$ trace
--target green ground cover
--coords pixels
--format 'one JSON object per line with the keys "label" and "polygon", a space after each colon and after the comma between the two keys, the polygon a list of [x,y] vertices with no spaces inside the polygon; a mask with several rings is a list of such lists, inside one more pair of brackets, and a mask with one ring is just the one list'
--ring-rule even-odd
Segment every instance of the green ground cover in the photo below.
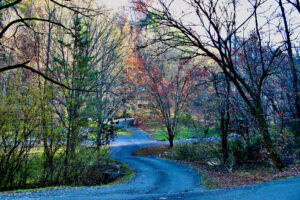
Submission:
{"label": "green ground cover", "polygon": [[[185,139],[189,138],[206,137],[218,137],[219,135],[219,133],[217,129],[213,127],[214,128],[206,128],[206,132],[204,128],[202,129],[195,130],[195,129],[182,125],[179,125],[178,127],[178,131],[175,137],[175,140]],[[147,125],[143,128],[149,133],[150,137],[157,140],[166,141],[167,139],[167,131],[163,124],[155,122],[148,122],[144,125]]]}
{"label": "green ground cover", "polygon": [[121,128],[119,129],[115,132],[117,135],[121,135],[125,136],[132,137],[133,135],[131,132],[126,129]]}
{"label": "green ground cover", "polygon": [[[111,184],[115,182],[120,183],[126,182],[131,178],[134,173],[135,172],[125,164],[115,161],[110,158],[109,147],[102,147],[99,155],[95,149],[95,148],[86,147],[80,146],[82,147],[77,147],[76,152],[77,157],[74,161],[74,173],[77,177],[73,179],[72,185],[66,184],[60,179],[64,178],[58,174],[58,173],[64,169],[64,150],[62,149],[58,150],[54,157],[54,166],[59,169],[58,172],[54,172],[52,179],[47,182],[44,182],[44,156],[43,147],[38,147],[32,148],[29,154],[28,161],[24,167],[21,174],[15,174],[15,179],[21,180],[26,172],[26,182],[21,186],[14,186],[9,190],[18,191],[28,191],[45,189],[64,188],[78,186],[91,186]],[[120,176],[113,179],[106,180],[106,176],[103,172],[109,169],[117,172],[119,167],[121,171]],[[101,166],[97,166],[96,161],[99,156],[100,156],[101,162]]]}

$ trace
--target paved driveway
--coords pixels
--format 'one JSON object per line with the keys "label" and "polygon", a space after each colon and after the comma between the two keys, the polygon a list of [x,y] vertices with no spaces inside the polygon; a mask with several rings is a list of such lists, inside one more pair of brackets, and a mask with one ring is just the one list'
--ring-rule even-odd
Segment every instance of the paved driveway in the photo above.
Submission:
{"label": "paved driveway", "polygon": [[169,161],[148,157],[136,157],[131,153],[140,148],[151,145],[156,145],[162,143],[150,139],[144,131],[130,127],[128,128],[134,135],[134,137],[119,136],[117,140],[112,145],[112,157],[117,160],[126,163],[137,172],[129,182],[118,185],[107,186],[67,188],[63,189],[43,190],[19,193],[12,193],[0,194],[0,199],[59,199],[66,200],[83,199],[116,200],[139,199],[143,200],[150,199],[181,199],[204,200],[261,200],[300,200],[300,177],[291,178],[272,182],[259,184],[252,186],[236,187],[238,188],[215,190],[206,190],[198,185],[201,180],[195,171],[185,166]]}

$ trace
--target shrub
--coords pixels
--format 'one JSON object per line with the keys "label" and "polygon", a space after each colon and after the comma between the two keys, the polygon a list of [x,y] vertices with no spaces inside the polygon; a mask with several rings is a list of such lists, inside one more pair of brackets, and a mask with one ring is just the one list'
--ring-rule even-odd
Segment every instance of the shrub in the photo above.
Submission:
{"label": "shrub", "polygon": [[197,160],[197,155],[195,146],[190,144],[182,144],[184,145],[180,145],[176,147],[174,153],[174,157],[179,160],[184,160],[193,161]]}
{"label": "shrub", "polygon": [[229,148],[231,151],[234,160],[234,164],[237,165],[244,165],[258,163],[262,163],[265,161],[261,155],[261,151],[262,153],[264,148],[260,137],[256,136],[255,137],[251,137],[248,141],[246,141],[242,138],[237,138],[229,142]]}
{"label": "shrub", "polygon": [[220,147],[216,143],[202,142],[203,143],[195,144],[182,144],[175,147],[174,152],[174,158],[178,160],[195,161],[200,162],[204,162],[206,163],[209,159],[216,158],[220,159]]}
{"label": "shrub", "polygon": [[299,148],[297,148],[297,145],[296,145],[294,136],[290,133],[285,131],[282,133],[278,134],[274,143],[274,145],[279,154],[280,154],[285,165],[290,165],[296,162],[299,162],[300,158]]}

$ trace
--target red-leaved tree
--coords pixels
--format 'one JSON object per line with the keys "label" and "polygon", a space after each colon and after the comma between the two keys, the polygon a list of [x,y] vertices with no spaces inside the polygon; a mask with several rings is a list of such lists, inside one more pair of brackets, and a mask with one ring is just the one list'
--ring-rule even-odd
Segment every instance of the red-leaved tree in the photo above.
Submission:
{"label": "red-leaved tree", "polygon": [[167,60],[165,57],[170,55],[162,55],[157,58],[153,58],[146,52],[140,52],[130,59],[130,66],[132,80],[143,89],[151,104],[156,111],[158,111],[159,117],[163,123],[167,131],[167,138],[172,149],[173,145],[173,140],[176,135],[178,126],[178,117],[185,107],[190,95],[196,84],[197,78],[203,74],[199,66],[193,62],[193,60],[189,59]]}

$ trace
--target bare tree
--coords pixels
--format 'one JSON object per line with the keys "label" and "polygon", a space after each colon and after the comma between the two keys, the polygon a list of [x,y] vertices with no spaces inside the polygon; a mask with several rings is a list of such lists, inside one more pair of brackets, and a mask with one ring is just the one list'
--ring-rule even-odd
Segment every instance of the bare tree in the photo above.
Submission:
{"label": "bare tree", "polygon": [[212,73],[212,74],[214,81],[213,83],[216,94],[218,98],[219,104],[218,109],[220,116],[220,121],[221,141],[222,145],[223,163],[226,164],[228,159],[228,137],[229,131],[230,113],[230,98],[231,92],[230,83],[227,78],[222,77],[223,74],[217,74],[213,72]]}
{"label": "bare tree", "polygon": [[153,107],[157,112],[159,117],[167,130],[167,138],[172,149],[174,144],[173,141],[178,131],[179,116],[183,111],[185,107],[192,90],[195,88],[196,75],[199,69],[195,63],[191,60],[184,59],[180,60],[178,56],[175,60],[174,55],[179,55],[178,52],[174,51],[162,54],[156,58],[152,56],[154,49],[148,49],[148,51],[140,51],[137,58],[139,61],[133,69],[137,75],[133,77],[144,90],[147,95],[148,95]]}
{"label": "bare tree", "polygon": [[[5,20],[3,15],[1,15],[0,40],[1,41],[0,46],[1,50],[5,53],[12,50],[4,44],[16,39],[16,35],[23,31],[33,32],[31,33],[37,34],[38,32],[34,24],[37,22],[44,22],[52,24],[56,26],[64,29],[70,33],[73,34],[70,28],[61,21],[56,21],[53,17],[52,19],[35,16],[29,13],[24,13],[21,8],[24,2],[25,1],[19,0],[12,1],[8,0],[2,0],[0,7],[1,13],[12,13]],[[67,89],[74,89],[50,77],[40,70],[35,69],[35,67],[30,65],[33,59],[32,57],[21,57],[17,58],[13,58],[13,64],[8,65],[0,67],[0,73],[11,70],[16,69],[22,68],[38,75],[55,84]],[[66,2],[61,2],[53,0],[49,0],[44,3],[48,3],[52,6],[61,8],[86,17],[96,15],[97,15],[101,12],[98,9],[84,8],[72,3]]]}
{"label": "bare tree", "polygon": [[122,90],[125,86],[122,81],[122,75],[126,61],[124,51],[124,35],[117,25],[113,23],[118,20],[117,16],[106,20],[100,18],[95,18],[90,27],[94,27],[89,31],[94,34],[92,44],[90,45],[93,59],[91,64],[96,71],[98,72],[95,78],[95,94],[90,96],[94,99],[94,104],[97,109],[92,112],[94,116],[90,116],[97,122],[97,141],[96,139],[97,148],[99,151],[101,146],[109,144],[111,135],[105,130],[105,125],[108,125],[110,121],[114,118],[117,112],[121,109],[124,104],[125,94]]}
{"label": "bare tree", "polygon": [[300,1],[298,0],[287,0],[287,2],[294,6],[298,11],[300,14]]}
{"label": "bare tree", "polygon": [[[288,57],[291,75],[292,77],[292,96],[294,107],[293,111],[291,111],[295,113],[295,119],[294,128],[293,128],[296,133],[296,139],[299,146],[300,144],[300,107],[299,86],[299,72],[296,68],[295,57],[293,53],[293,45],[292,40],[293,36],[293,32],[297,33],[296,29],[292,30],[290,24],[288,17],[288,12],[282,0],[278,0],[278,4],[281,12],[281,14],[279,18],[280,22],[282,19],[283,23],[283,37],[284,35],[283,41],[286,48],[286,50]],[[287,2],[293,5],[298,9],[300,15],[300,7],[299,2],[298,0],[296,1],[289,1]]]}
{"label": "bare tree", "polygon": [[[158,0],[158,6],[152,6],[143,1],[136,2],[136,6],[137,10],[145,14],[146,18],[150,24],[155,24],[162,27],[169,27],[168,31],[159,31],[160,35],[155,40],[151,40],[148,45],[158,42],[162,42],[170,47],[177,48],[184,51],[186,47],[190,47],[185,52],[189,53],[193,56],[207,56],[216,62],[226,76],[232,83],[246,104],[257,121],[265,145],[271,159],[278,169],[283,169],[284,165],[280,157],[274,148],[272,142],[268,128],[267,118],[262,103],[262,91],[266,80],[272,75],[273,71],[274,59],[280,55],[280,46],[273,49],[269,48],[272,53],[266,62],[263,38],[270,38],[263,34],[262,28],[265,24],[260,22],[259,15],[265,1],[258,0],[254,1],[243,1],[243,6],[248,5],[250,11],[246,17],[238,21],[236,19],[237,12],[235,8],[237,2],[229,1],[219,1],[211,0],[207,1],[197,0],[181,1],[182,4],[190,9],[182,10],[182,15],[178,16],[178,12],[174,11],[174,1],[168,1]],[[258,57],[260,60],[258,65],[251,66],[247,71],[248,77],[251,75],[251,71],[259,66],[261,70],[255,80],[246,78],[243,70],[235,65],[235,55],[248,41],[246,36],[239,45],[235,44],[235,34],[243,36],[251,25],[253,31],[254,36],[255,34]],[[189,14],[195,19],[191,22],[187,20]],[[254,80],[257,84],[253,85]],[[271,35],[271,32],[266,33]]]}

